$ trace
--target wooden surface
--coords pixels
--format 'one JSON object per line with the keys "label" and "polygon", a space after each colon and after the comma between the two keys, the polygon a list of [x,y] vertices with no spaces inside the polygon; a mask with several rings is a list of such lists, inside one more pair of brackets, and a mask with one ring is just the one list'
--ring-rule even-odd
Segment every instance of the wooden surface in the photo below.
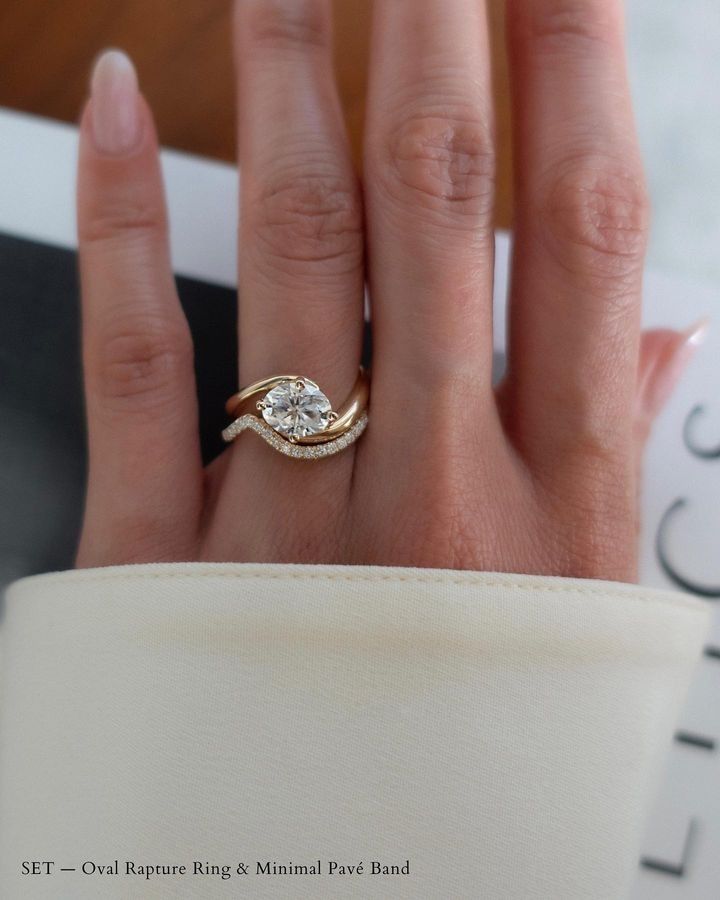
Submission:
{"label": "wooden surface", "polygon": [[[108,45],[126,49],[136,63],[144,93],[153,107],[163,145],[226,160],[234,158],[235,135],[230,24],[231,0],[0,0],[0,105],[75,122],[85,96],[89,69],[95,56]],[[335,14],[337,76],[356,159],[360,160],[371,0],[334,0]],[[509,110],[505,59],[502,50],[502,0],[489,0],[488,5],[493,39],[499,163],[497,213],[498,224],[507,225],[510,219]]]}

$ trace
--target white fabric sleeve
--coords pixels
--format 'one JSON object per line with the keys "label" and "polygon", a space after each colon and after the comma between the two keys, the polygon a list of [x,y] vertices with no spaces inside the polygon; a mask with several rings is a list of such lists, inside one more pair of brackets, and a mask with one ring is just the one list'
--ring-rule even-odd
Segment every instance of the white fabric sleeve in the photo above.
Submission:
{"label": "white fabric sleeve", "polygon": [[[680,594],[600,581],[433,570],[335,566],[164,564],[108,568],[37,576],[14,583],[7,593],[3,634],[0,781],[0,895],[9,898],[244,897],[343,898],[483,898],[494,900],[611,900],[625,896],[638,863],[640,827],[708,626],[707,605]],[[186,866],[175,874],[138,874],[140,866]],[[54,862],[50,875],[22,874],[31,862]],[[329,873],[332,864],[363,867],[360,874]],[[372,874],[372,863],[398,867],[396,874]],[[218,868],[215,875],[194,871],[195,865]]]}

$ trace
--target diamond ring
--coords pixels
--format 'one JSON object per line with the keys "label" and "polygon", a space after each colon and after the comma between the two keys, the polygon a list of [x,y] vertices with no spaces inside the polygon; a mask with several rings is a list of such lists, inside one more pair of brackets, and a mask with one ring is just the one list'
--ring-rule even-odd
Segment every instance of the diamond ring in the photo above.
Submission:
{"label": "diamond ring", "polygon": [[277,375],[253,383],[230,397],[226,404],[226,410],[235,420],[221,432],[223,439],[229,443],[245,430],[252,430],[278,451],[291,457],[303,459],[316,459],[335,454],[355,442],[365,429],[368,419],[366,408],[369,394],[369,381],[366,372],[361,368],[353,389],[344,404],[336,412],[326,396],[313,380],[300,375]]}

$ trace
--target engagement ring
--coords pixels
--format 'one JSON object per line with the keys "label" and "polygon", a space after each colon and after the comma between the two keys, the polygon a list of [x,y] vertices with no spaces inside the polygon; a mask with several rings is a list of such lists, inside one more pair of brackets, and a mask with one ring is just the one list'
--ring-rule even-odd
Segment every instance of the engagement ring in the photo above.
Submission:
{"label": "engagement ring", "polygon": [[277,375],[253,383],[232,396],[226,403],[226,411],[235,419],[222,433],[223,440],[230,442],[245,430],[252,430],[278,451],[292,457],[302,459],[316,459],[335,454],[355,442],[365,429],[368,419],[366,411],[369,393],[369,381],[366,373],[362,368],[350,395],[338,410],[334,410],[328,398],[314,381],[301,375]]}

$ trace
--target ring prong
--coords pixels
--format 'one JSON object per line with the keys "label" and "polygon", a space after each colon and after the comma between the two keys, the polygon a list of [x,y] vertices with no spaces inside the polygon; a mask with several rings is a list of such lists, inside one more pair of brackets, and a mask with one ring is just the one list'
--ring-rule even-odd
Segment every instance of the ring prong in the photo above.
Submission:
{"label": "ring prong", "polygon": [[262,411],[266,406],[266,402],[263,400],[258,400],[256,404],[256,408],[258,411]]}
{"label": "ring prong", "polygon": [[331,423],[335,422],[338,418],[338,414],[334,411],[330,411],[328,414],[327,418],[329,423]]}
{"label": "ring prong", "polygon": [[297,379],[295,382],[295,387],[299,390],[304,390],[306,385],[305,386],[305,382],[301,379]]}

